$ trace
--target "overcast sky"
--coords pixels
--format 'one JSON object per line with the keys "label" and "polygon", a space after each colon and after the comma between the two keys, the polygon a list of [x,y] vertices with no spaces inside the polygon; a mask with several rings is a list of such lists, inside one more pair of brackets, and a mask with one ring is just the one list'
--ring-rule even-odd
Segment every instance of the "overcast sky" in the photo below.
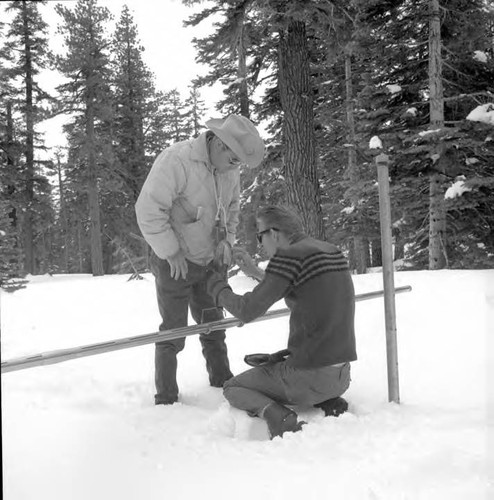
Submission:
{"label": "overcast sky", "polygon": [[[188,93],[188,86],[195,75],[206,73],[206,68],[195,62],[195,50],[191,42],[193,37],[200,37],[211,33],[211,23],[206,21],[196,28],[183,28],[183,22],[193,13],[206,7],[207,2],[193,8],[187,7],[179,0],[98,0],[98,5],[107,7],[113,14],[115,23],[119,19],[123,5],[127,5],[131,11],[138,30],[140,41],[145,50],[143,54],[143,60],[156,77],[156,86],[159,90],[166,91],[177,88],[184,98]],[[65,0],[64,2],[48,1],[46,5],[40,7],[43,18],[50,25],[50,46],[53,51],[58,52],[63,41],[56,33],[57,26],[60,22],[60,18],[56,13],[54,7],[59,3],[75,5],[75,0]],[[60,143],[60,118],[43,123],[42,128],[46,133],[46,139],[49,147]],[[207,118],[220,115],[213,108],[221,91],[217,88],[201,88],[201,95],[209,110]],[[58,83],[57,73],[47,72],[38,79],[42,87],[50,92]],[[7,4],[0,2],[0,15],[3,20],[7,20],[4,10]]]}

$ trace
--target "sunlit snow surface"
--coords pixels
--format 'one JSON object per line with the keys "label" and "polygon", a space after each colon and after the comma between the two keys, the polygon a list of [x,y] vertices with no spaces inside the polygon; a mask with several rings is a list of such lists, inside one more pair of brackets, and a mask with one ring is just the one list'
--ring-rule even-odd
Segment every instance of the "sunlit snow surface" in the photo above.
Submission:
{"label": "sunlit snow surface", "polygon": [[[57,500],[306,499],[396,500],[401,499],[485,499],[494,493],[488,489],[494,466],[493,453],[494,271],[396,272],[395,286],[412,285],[414,291],[396,296],[401,405],[388,403],[383,299],[357,303],[356,324],[359,361],[352,364],[352,384],[346,395],[351,411],[338,418],[324,418],[319,410],[303,408],[298,411],[307,424],[302,432],[268,441],[264,423],[227,406],[220,389],[210,388],[197,336],[188,338],[179,359],[180,403],[166,407],[153,405],[154,383],[153,346],[144,346],[2,375],[3,498],[7,500]],[[39,352],[154,332],[159,322],[153,280],[149,274],[142,281],[127,281],[128,276],[93,277],[86,275],[32,277],[27,288],[10,294],[1,291],[2,360]],[[242,361],[245,353],[274,351],[286,346],[287,317],[228,330],[227,335],[232,370],[236,374],[248,368]],[[357,294],[383,288],[381,273],[354,276]],[[244,294],[255,283],[242,275],[229,280],[236,291]]]}

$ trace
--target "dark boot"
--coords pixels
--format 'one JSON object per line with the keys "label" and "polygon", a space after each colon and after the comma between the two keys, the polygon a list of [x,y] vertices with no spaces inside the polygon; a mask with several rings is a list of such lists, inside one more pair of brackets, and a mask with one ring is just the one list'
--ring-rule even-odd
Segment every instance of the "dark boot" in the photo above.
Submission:
{"label": "dark boot", "polygon": [[264,410],[261,417],[266,421],[269,429],[270,439],[272,439],[277,436],[282,437],[285,432],[296,432],[301,430],[302,426],[306,422],[297,422],[297,414],[288,408],[277,403],[273,402],[268,405]]}
{"label": "dark boot", "polygon": [[313,405],[317,408],[321,408],[324,412],[326,416],[332,416],[337,417],[342,414],[348,410],[348,404],[346,400],[340,397],[329,399],[320,403]]}

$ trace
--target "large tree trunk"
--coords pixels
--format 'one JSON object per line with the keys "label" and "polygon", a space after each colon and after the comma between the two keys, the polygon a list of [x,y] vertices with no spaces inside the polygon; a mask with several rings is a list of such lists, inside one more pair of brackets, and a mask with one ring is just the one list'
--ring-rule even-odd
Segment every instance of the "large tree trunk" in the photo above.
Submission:
{"label": "large tree trunk", "polygon": [[441,174],[433,174],[429,180],[429,269],[434,270],[443,269],[446,265],[446,243],[445,239],[446,233],[446,214],[444,206],[444,176]]}
{"label": "large tree trunk", "polygon": [[77,241],[78,271],[80,273],[84,273],[84,259],[83,236],[83,230],[81,221],[78,217],[77,222],[77,229],[76,233]]}
{"label": "large tree trunk", "polygon": [[65,272],[69,274],[69,253],[68,222],[67,207],[66,209],[65,196],[64,185],[62,177],[62,170],[60,158],[60,152],[56,152],[57,164],[57,168],[58,180],[60,203],[60,216],[62,233],[63,255],[63,260],[62,267]]}
{"label": "large tree trunk", "polygon": [[[380,238],[376,238],[371,241],[371,249],[372,253],[371,260],[371,267],[382,267],[382,249],[381,242]],[[398,258],[396,252],[395,253],[394,257],[395,261]]]}
{"label": "large tree trunk", "polygon": [[[430,0],[429,46],[429,74],[430,96],[430,126],[432,130],[444,127],[444,116],[442,74],[442,67],[440,21],[439,0]],[[444,176],[439,172],[430,176],[429,203],[429,269],[434,270],[445,268],[446,263],[446,213],[444,201]],[[438,144],[436,153],[441,157],[442,153],[442,146]],[[439,161],[439,165],[443,162]]]}
{"label": "large tree trunk", "polygon": [[353,193],[351,200],[354,207],[357,213],[357,219],[356,232],[353,236],[354,255],[357,274],[364,274],[367,269],[367,263],[368,243],[359,232],[361,224],[359,222],[359,194],[354,187],[359,182],[359,175],[357,166],[356,145],[354,111],[354,103],[352,79],[351,53],[347,50],[345,54],[345,72],[346,94],[347,141],[350,146],[348,148],[348,168],[347,166],[348,177],[352,185]]}
{"label": "large tree trunk", "polygon": [[102,276],[104,273],[101,234],[100,212],[96,170],[96,164],[94,122],[94,102],[90,96],[87,105],[86,127],[87,141],[87,164],[88,178],[87,187],[89,211],[91,246],[91,264],[93,276]]}
{"label": "large tree trunk", "polygon": [[283,155],[287,188],[287,200],[298,212],[301,217],[307,232],[312,236],[323,239],[324,235],[320,194],[315,155],[314,124],[312,90],[310,84],[310,77],[305,22],[290,20],[287,29],[280,31],[279,52],[279,73],[278,82],[283,113]]}
{"label": "large tree trunk", "polygon": [[[9,173],[14,171],[16,163],[16,157],[14,145],[14,124],[12,114],[12,103],[9,99],[6,103],[6,160]],[[17,233],[17,209],[14,203],[11,205],[9,214],[10,224]],[[6,191],[9,198],[14,196],[16,189],[13,182],[6,185]]]}
{"label": "large tree trunk", "polygon": [[30,33],[30,29],[26,2],[22,2],[22,8],[24,39],[25,71],[25,88],[26,92],[25,96],[26,114],[26,145],[25,158],[26,156],[25,203],[26,209],[23,220],[24,272],[34,274],[36,271],[35,265],[34,244],[33,215],[34,205],[34,120],[33,97],[33,76]]}
{"label": "large tree trunk", "polygon": [[[237,76],[239,83],[238,97],[240,105],[240,114],[250,119],[250,102],[247,81],[247,61],[246,49],[247,42],[244,24],[245,18],[245,6],[239,13],[238,23],[239,27],[237,43],[236,47],[237,53]],[[242,207],[242,212],[241,223],[244,236],[246,249],[253,255],[256,253],[257,247],[256,233],[257,229],[257,222],[255,217],[258,207],[258,196],[252,195],[251,202],[247,207]],[[251,169],[247,167],[243,167],[241,173],[242,190],[244,190],[252,184],[259,172],[259,168]]]}

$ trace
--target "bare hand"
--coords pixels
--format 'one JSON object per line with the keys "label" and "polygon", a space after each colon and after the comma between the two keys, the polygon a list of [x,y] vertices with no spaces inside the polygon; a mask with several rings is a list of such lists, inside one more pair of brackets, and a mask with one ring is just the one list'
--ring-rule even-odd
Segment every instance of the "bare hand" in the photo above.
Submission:
{"label": "bare hand", "polygon": [[251,257],[246,250],[240,247],[233,247],[232,251],[233,253],[233,258],[235,262],[244,273],[248,276],[254,277],[262,279],[263,273],[257,266]]}
{"label": "bare hand", "polygon": [[181,251],[180,251],[175,254],[171,256],[166,259],[170,267],[170,271],[171,277],[177,280],[181,277],[185,280],[188,271],[188,267],[187,262],[184,256]]}

